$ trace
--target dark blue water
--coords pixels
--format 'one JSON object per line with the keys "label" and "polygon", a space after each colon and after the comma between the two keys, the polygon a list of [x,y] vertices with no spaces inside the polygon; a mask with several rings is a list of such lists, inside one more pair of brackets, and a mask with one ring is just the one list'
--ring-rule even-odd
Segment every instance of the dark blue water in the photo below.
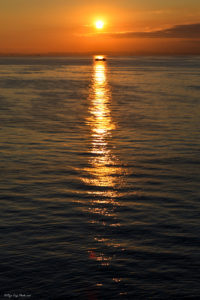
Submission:
{"label": "dark blue water", "polygon": [[200,276],[199,228],[200,188],[200,57],[194,57],[118,57],[108,58],[106,62],[96,62],[91,58],[0,58],[0,170],[1,174],[0,191],[1,206],[0,219],[0,273],[0,299],[114,299],[198,299],[200,292],[199,282]]}

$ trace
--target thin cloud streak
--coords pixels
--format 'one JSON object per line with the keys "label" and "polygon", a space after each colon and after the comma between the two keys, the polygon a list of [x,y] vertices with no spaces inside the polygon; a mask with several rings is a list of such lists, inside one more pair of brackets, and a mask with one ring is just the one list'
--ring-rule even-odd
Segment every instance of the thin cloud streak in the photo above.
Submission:
{"label": "thin cloud streak", "polygon": [[108,33],[104,35],[109,36],[115,38],[180,38],[195,39],[193,38],[199,39],[200,37],[200,23],[196,23],[198,24],[177,25],[170,28],[165,29],[161,30],[146,32],[129,32],[109,33]]}

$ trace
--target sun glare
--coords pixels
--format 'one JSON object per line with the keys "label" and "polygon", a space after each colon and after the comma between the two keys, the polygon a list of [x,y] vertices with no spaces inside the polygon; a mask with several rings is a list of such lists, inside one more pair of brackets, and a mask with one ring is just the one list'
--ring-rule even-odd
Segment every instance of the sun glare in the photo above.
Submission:
{"label": "sun glare", "polygon": [[97,20],[99,21],[96,21],[95,25],[97,29],[102,29],[104,26],[104,22],[101,20]]}

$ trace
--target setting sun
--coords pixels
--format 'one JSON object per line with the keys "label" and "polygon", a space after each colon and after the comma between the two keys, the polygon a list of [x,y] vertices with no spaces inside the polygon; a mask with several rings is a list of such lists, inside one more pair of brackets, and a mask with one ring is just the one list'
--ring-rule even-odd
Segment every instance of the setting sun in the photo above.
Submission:
{"label": "setting sun", "polygon": [[97,29],[102,29],[104,26],[104,22],[101,20],[97,20],[99,21],[96,21],[95,25]]}

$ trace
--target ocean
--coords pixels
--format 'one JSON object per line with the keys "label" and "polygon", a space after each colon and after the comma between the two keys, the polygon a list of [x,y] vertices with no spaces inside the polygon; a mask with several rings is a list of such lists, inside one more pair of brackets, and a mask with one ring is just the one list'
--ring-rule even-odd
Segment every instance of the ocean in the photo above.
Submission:
{"label": "ocean", "polygon": [[107,57],[107,61],[96,61],[92,57],[0,57],[0,169],[1,173],[0,190],[1,207],[0,218],[0,299],[35,299],[39,300],[60,299],[110,300],[125,299],[197,299],[200,293],[200,225],[199,211],[200,202],[200,57],[191,56],[183,57]]}

